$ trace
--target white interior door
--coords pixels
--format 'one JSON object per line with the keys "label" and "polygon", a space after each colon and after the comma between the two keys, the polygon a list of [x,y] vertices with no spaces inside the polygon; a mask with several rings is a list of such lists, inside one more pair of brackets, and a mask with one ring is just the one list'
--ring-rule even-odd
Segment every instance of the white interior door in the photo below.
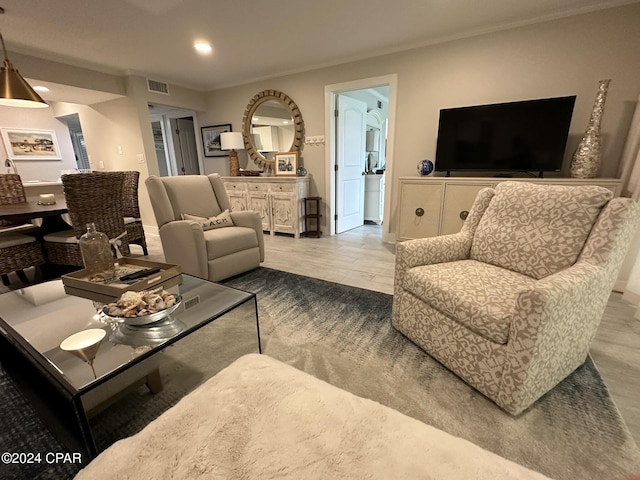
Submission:
{"label": "white interior door", "polygon": [[367,103],[338,94],[337,101],[337,111],[336,162],[338,167],[336,173],[336,234],[364,225],[364,170],[366,138]]}

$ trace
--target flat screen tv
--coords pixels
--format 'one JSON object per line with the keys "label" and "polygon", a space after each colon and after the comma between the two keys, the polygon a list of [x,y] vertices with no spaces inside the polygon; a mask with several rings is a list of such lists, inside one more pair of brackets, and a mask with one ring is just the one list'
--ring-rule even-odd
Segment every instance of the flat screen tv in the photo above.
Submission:
{"label": "flat screen tv", "polygon": [[453,172],[457,171],[500,172],[523,172],[538,173],[561,170],[576,96],[562,97],[456,108],[444,109],[440,111],[435,167],[437,171]]}

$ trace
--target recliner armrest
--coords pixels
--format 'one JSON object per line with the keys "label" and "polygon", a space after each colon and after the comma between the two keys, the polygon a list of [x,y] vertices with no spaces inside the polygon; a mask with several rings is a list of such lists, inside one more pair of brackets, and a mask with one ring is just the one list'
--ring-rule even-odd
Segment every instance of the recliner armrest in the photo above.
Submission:
{"label": "recliner armrest", "polygon": [[468,258],[472,240],[469,236],[461,233],[425,238],[409,240],[396,244],[396,267],[407,269],[417,266],[456,261]]}
{"label": "recliner armrest", "polygon": [[472,241],[472,237],[461,232],[456,234],[410,240],[396,244],[395,277],[394,284],[396,288],[403,286],[403,274],[411,268],[422,265],[449,262],[468,259]]}
{"label": "recliner armrest", "polygon": [[537,281],[532,288],[519,293],[516,302],[514,317],[509,338],[522,338],[522,334],[535,343],[537,337],[548,331],[555,335],[559,333],[559,329],[552,323],[558,322],[562,329],[572,324],[580,324],[580,328],[574,329],[582,335],[591,330],[596,330],[607,302],[607,297],[596,294],[611,288],[610,284],[615,280],[608,269],[583,261]]}
{"label": "recliner armrest", "polygon": [[[601,292],[610,290],[615,280],[613,270],[581,261],[568,268],[537,281],[532,288],[521,292],[517,298],[507,344],[505,367],[502,376],[501,394],[505,403],[528,405],[539,396],[540,384],[547,384],[549,389],[560,381],[586,358],[590,344],[598,329],[608,298]],[[516,389],[508,387],[512,384],[518,385]],[[522,379],[516,383],[513,379]]]}
{"label": "recliner armrest", "polygon": [[177,220],[165,224],[160,227],[159,231],[166,261],[169,263],[173,263],[181,265],[182,271],[187,274],[206,279],[208,278],[206,246],[202,227],[199,223],[185,220]]}
{"label": "recliner armrest", "polygon": [[264,262],[264,240],[262,226],[262,221],[258,212],[252,211],[239,211],[233,212],[233,210],[230,214],[233,221],[236,226],[246,227],[254,229],[257,237],[260,255],[260,261]]}

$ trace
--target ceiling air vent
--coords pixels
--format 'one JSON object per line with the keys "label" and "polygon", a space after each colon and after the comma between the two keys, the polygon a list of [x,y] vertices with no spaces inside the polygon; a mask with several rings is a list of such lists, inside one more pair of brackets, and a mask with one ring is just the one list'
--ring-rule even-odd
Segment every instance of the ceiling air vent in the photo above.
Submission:
{"label": "ceiling air vent", "polygon": [[149,79],[147,79],[148,91],[151,92],[158,93],[166,95],[169,95],[169,87],[167,83]]}

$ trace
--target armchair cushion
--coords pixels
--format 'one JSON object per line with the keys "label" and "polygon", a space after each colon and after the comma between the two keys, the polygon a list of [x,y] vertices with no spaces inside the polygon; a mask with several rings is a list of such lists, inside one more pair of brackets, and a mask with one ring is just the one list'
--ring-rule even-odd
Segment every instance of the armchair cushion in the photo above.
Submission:
{"label": "armchair cushion", "polygon": [[204,236],[207,253],[207,259],[211,260],[223,257],[238,252],[259,247],[256,232],[252,229],[245,227],[237,227],[233,227],[221,228],[209,230],[204,232]]}
{"label": "armchair cushion", "polygon": [[499,183],[495,190],[495,195],[477,227],[471,248],[470,258],[540,279],[573,265],[576,261],[589,234],[602,209],[613,196],[612,192],[604,188],[595,186],[560,186],[538,185],[526,182],[508,182]]}
{"label": "armchair cushion", "polygon": [[226,210],[219,214],[219,215],[207,218],[188,214],[182,214],[182,219],[197,222],[201,224],[204,231],[219,228],[233,226],[234,224],[229,211],[230,210]]}
{"label": "armchair cushion", "polygon": [[462,260],[453,262],[428,265],[411,268],[405,276],[404,288],[422,300],[470,330],[495,343],[506,344],[508,339],[510,326],[519,292],[532,288],[536,281],[530,277],[498,267],[473,260]]}

